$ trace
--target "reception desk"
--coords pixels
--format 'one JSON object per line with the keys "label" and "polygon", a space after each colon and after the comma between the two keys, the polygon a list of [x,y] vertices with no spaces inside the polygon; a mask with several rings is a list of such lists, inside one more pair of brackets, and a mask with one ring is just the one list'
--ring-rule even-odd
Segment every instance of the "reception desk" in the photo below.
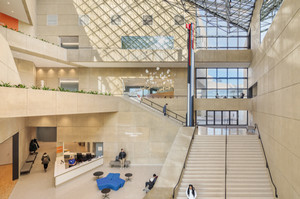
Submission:
{"label": "reception desk", "polygon": [[94,158],[89,161],[82,162],[77,164],[77,165],[70,168],[65,168],[64,156],[61,156],[56,158],[54,174],[55,182],[55,186],[57,186],[80,175],[97,167],[103,165],[103,157],[100,157]]}

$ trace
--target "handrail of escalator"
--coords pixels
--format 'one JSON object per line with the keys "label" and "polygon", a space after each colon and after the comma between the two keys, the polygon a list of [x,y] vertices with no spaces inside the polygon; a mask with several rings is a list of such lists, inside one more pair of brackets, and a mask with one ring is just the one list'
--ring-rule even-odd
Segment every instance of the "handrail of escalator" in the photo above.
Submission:
{"label": "handrail of escalator", "polygon": [[272,185],[273,185],[274,189],[274,193],[276,198],[278,198],[277,188],[273,180],[271,172],[269,168],[269,166],[265,151],[264,146],[262,141],[260,132],[257,124],[255,124],[255,129],[257,129],[259,139],[261,143],[265,159],[266,163],[266,167],[268,170]]}
{"label": "handrail of escalator", "polygon": [[195,133],[197,131],[198,127],[196,124],[195,127],[192,137],[192,139],[190,141],[188,151],[187,149],[187,153],[185,159],[180,175],[177,183],[173,189],[173,191],[172,198],[174,199],[175,197],[175,193],[176,189],[178,186],[183,174],[184,169],[185,169],[187,158],[189,154],[193,139],[194,139]]}

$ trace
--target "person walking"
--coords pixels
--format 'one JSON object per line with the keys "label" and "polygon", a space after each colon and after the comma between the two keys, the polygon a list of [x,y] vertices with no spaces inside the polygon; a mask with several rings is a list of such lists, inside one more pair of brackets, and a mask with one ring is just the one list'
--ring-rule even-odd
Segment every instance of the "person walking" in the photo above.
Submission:
{"label": "person walking", "polygon": [[196,199],[197,195],[195,188],[194,189],[193,185],[190,184],[186,191],[186,193],[187,199]]}
{"label": "person walking", "polygon": [[121,148],[121,152],[119,154],[119,159],[121,163],[121,168],[124,168],[125,167],[126,155],[125,151],[122,149]]}
{"label": "person walking", "polygon": [[45,152],[42,157],[41,159],[42,163],[44,166],[44,171],[46,172],[48,167],[49,161],[50,163],[50,158],[48,154]]}
{"label": "person walking", "polygon": [[164,116],[166,116],[167,108],[167,104],[168,106],[167,102],[163,107],[163,112]]}

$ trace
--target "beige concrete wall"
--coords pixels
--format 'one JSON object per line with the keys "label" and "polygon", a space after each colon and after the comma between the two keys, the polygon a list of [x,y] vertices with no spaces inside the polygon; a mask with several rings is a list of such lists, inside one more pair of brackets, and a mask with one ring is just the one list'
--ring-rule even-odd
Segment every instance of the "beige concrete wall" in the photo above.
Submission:
{"label": "beige concrete wall", "polygon": [[195,110],[246,110],[251,111],[252,109],[252,103],[251,99],[195,99]]}
{"label": "beige concrete wall", "polygon": [[37,85],[36,84],[36,67],[34,63],[33,62],[19,59],[14,59],[20,76],[22,84],[24,84],[29,87]]}
{"label": "beige concrete wall", "polygon": [[131,100],[120,98],[119,101],[118,112],[114,113],[107,113],[76,115],[68,115],[52,117],[31,117],[27,119],[27,125],[32,127],[45,126],[57,126],[57,141],[66,142],[104,142],[104,159],[106,164],[116,156],[121,148],[124,148],[133,164],[163,164],[175,137],[181,125],[176,122],[172,121],[158,113],[151,111]]}
{"label": "beige concrete wall", "polygon": [[17,84],[21,83],[21,80],[12,55],[11,51],[7,42],[5,38],[0,34],[0,82],[2,81],[8,83],[8,82],[12,84]]}
{"label": "beige concrete wall", "polygon": [[36,0],[25,0],[24,2],[23,0],[24,7],[27,15],[30,21],[29,20],[29,24],[25,23],[21,21],[19,21],[19,31],[21,31],[27,34],[35,37],[36,35],[37,22],[36,5]]}
{"label": "beige concrete wall", "polygon": [[1,150],[0,157],[0,165],[12,164],[12,137],[10,137],[10,138],[6,140],[0,144],[0,152]]}
{"label": "beige concrete wall", "polygon": [[27,128],[25,124],[25,118],[2,118],[4,119],[0,119],[0,127],[1,125],[0,132],[0,144],[4,142],[5,140],[10,139],[15,134],[19,132],[19,170],[21,169],[29,153],[29,146],[30,140],[34,138],[35,136],[34,132],[31,128]]}
{"label": "beige concrete wall", "polygon": [[13,30],[8,29],[1,26],[0,29],[0,33],[8,43],[11,49],[18,52],[25,53],[43,58],[50,59],[55,61],[66,62],[67,60],[67,50],[51,43],[49,43],[25,34],[17,32]]}
{"label": "beige concrete wall", "polygon": [[[296,199],[300,198],[300,175],[299,171],[300,165],[300,134],[298,133],[300,128],[300,69],[299,64],[300,60],[299,56],[300,48],[300,1],[292,0],[285,0],[282,5],[266,35],[262,44],[255,44],[253,61],[249,69],[249,87],[257,81],[258,87],[258,96],[253,99],[253,120],[258,124],[266,151],[274,181],[278,189],[279,198],[284,199]],[[253,26],[258,27],[259,18],[258,16],[253,19]],[[253,29],[251,34],[259,35],[257,28],[255,33]],[[257,9],[254,14],[260,12]],[[262,2],[258,0],[257,5]],[[259,6],[255,7],[259,10]]]}
{"label": "beige concrete wall", "polygon": [[[41,68],[37,68],[37,85],[40,85],[41,80],[44,80],[46,86],[53,88],[57,88],[59,85],[59,79],[79,79],[79,90],[84,90],[88,91],[91,90],[100,92],[104,93],[107,92],[118,95],[123,93],[125,85],[129,84],[132,86],[144,86],[146,81],[149,77],[145,70],[148,69],[144,66],[143,68],[110,68],[112,69],[104,68]],[[186,84],[186,80],[184,83],[183,75],[184,71],[183,69],[178,69],[170,68],[171,70],[170,75],[172,76],[167,79],[171,79],[174,83],[174,89],[176,94],[178,86],[180,90],[184,89],[182,84]],[[163,72],[165,75],[168,68],[161,68],[158,72]],[[127,79],[130,83],[125,83]],[[161,80],[157,80],[158,82]]]}
{"label": "beige concrete wall", "polygon": [[32,89],[10,88],[0,87],[0,99],[7,103],[0,103],[0,118],[15,117],[39,116],[46,115],[71,114],[106,112],[113,112],[118,111],[117,98],[112,96],[107,96],[65,92],[53,91],[36,90]]}
{"label": "beige concrete wall", "polygon": [[176,136],[173,144],[160,173],[158,180],[154,187],[143,199],[153,199],[151,198],[160,199],[167,199],[172,198],[173,190],[177,183],[180,178],[181,173],[183,166],[193,135],[195,129],[192,127],[181,127],[178,132]]}

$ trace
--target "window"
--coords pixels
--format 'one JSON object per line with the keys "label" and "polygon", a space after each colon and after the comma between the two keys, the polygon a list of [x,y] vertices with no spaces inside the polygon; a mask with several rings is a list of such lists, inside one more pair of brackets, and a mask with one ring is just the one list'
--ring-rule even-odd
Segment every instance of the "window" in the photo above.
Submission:
{"label": "window", "polygon": [[244,126],[248,125],[248,111],[246,110],[230,110],[226,111],[216,110],[211,111],[211,110],[201,110],[197,111],[197,124],[200,125],[207,126],[205,125],[214,126],[230,125],[235,126]]}
{"label": "window", "polygon": [[249,43],[248,31],[240,27],[237,27],[228,22],[227,21],[212,15],[210,13],[200,9],[195,13],[197,13],[196,34],[196,48],[201,49],[213,49],[211,50],[220,49],[248,49],[249,47],[248,43]]}
{"label": "window", "polygon": [[152,25],[153,23],[153,19],[152,15],[144,15],[143,18],[143,25]]}
{"label": "window", "polygon": [[257,96],[257,90],[258,86],[257,85],[257,81],[254,85],[249,88],[248,93],[248,98],[252,98]]}
{"label": "window", "polygon": [[121,21],[121,16],[119,15],[113,15],[111,18],[111,25],[121,25],[122,19]]}
{"label": "window", "polygon": [[79,37],[77,36],[60,36],[61,46],[62,47],[68,49],[78,49],[79,47]]}
{"label": "window", "polygon": [[66,90],[71,91],[78,91],[79,87],[78,89],[79,85],[79,81],[76,79],[60,79],[60,87]]}
{"label": "window", "polygon": [[273,21],[273,20],[277,13],[280,8],[281,4],[282,4],[283,0],[271,0],[273,1],[268,0],[264,0],[260,11],[260,20],[261,42],[262,42],[267,32]]}
{"label": "window", "polygon": [[88,25],[90,22],[90,18],[86,15],[83,15],[79,16],[79,25],[84,26]]}
{"label": "window", "polygon": [[247,68],[196,68],[196,97],[199,98],[247,98],[248,80],[248,72]]}
{"label": "window", "polygon": [[185,21],[184,16],[180,15],[176,15],[174,18],[175,25],[183,25]]}
{"label": "window", "polygon": [[58,16],[56,15],[47,15],[47,25],[50,26],[54,26],[58,25]]}
{"label": "window", "polygon": [[122,49],[173,49],[174,45],[174,38],[170,36],[122,36],[121,40],[122,44]]}

